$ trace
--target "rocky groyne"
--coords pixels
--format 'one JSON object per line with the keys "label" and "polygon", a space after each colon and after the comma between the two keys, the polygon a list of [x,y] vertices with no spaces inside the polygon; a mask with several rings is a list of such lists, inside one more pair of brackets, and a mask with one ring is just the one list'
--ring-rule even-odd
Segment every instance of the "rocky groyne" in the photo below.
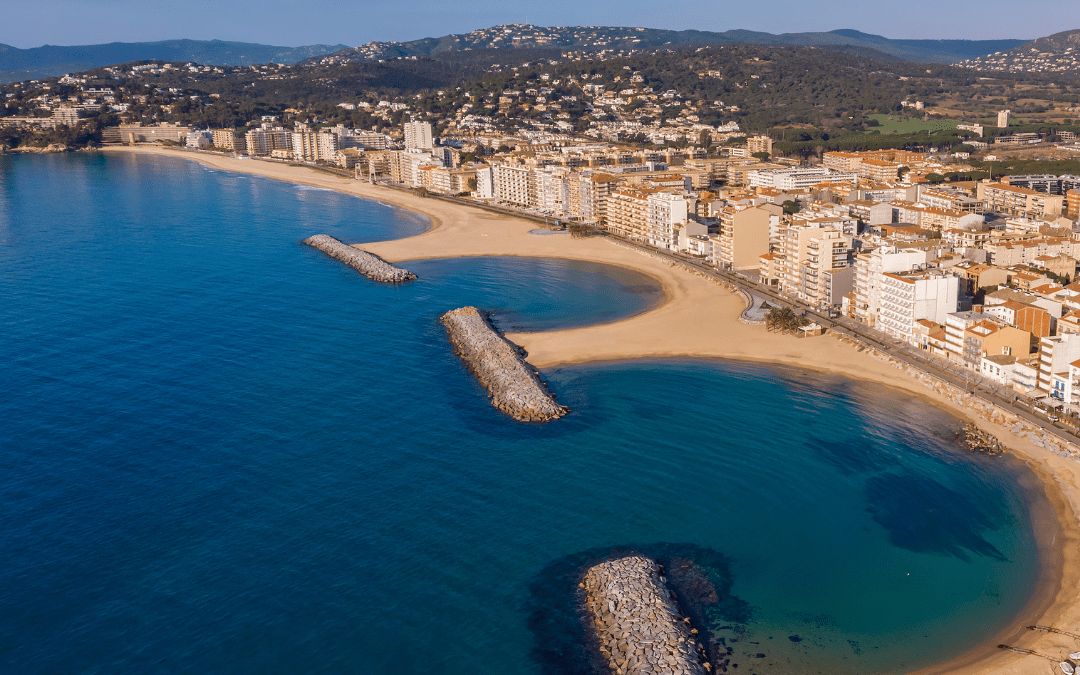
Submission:
{"label": "rocky groyne", "polygon": [[519,421],[544,422],[560,418],[570,411],[566,407],[559,405],[535,371],[523,361],[519,349],[500,336],[491,325],[484,313],[474,307],[463,307],[446,313],[441,318],[455,349],[488,392],[495,407]]}
{"label": "rocky groyne", "polygon": [[302,243],[311,246],[344,263],[353,267],[369,278],[376,281],[394,283],[403,282],[416,279],[416,275],[408,271],[391,265],[375,255],[344,244],[332,236],[324,234],[319,234],[306,239]]}
{"label": "rocky groyne", "polygon": [[989,455],[993,455],[1006,452],[1007,450],[999,440],[998,438],[990,434],[979,429],[974,423],[968,422],[963,429],[964,439],[963,443],[969,450],[983,452]]}
{"label": "rocky groyne", "polygon": [[707,675],[712,666],[703,658],[704,648],[696,639],[688,619],[681,617],[673,595],[666,587],[657,562],[643,556],[629,556],[601,563],[588,569],[581,585],[585,595],[584,603],[599,643],[599,649],[615,675]]}

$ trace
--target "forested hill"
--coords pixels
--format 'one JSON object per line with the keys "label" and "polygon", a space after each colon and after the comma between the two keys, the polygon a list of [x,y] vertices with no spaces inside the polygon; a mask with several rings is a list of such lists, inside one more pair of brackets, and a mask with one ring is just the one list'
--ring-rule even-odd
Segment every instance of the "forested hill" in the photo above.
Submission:
{"label": "forested hill", "polygon": [[78,46],[45,46],[23,50],[0,43],[0,83],[57,76],[109,65],[144,60],[158,60],[170,62],[191,61],[205,65],[235,66],[271,63],[292,64],[307,58],[342,50],[346,45],[313,45],[298,47],[286,47],[216,40],[169,40],[160,42],[114,43]]}
{"label": "forested hill", "polygon": [[746,44],[839,47],[874,50],[902,60],[920,62],[952,63],[1024,45],[1025,40],[897,40],[846,29],[832,31],[776,34],[745,30],[732,30],[721,32],[690,30],[679,31],[636,27],[541,27],[528,24],[508,24],[464,33],[404,42],[373,42],[332,54],[336,60],[373,60],[400,57],[422,57],[457,51],[474,50],[537,48],[645,50],[672,45]]}

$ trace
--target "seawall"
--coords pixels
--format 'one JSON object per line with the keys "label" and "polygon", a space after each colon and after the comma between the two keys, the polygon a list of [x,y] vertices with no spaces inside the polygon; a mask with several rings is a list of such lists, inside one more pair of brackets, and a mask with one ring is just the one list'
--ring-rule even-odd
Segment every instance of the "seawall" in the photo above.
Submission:
{"label": "seawall", "polygon": [[490,394],[492,405],[520,422],[545,422],[560,418],[570,411],[566,407],[559,405],[535,371],[523,361],[518,348],[500,336],[491,325],[484,313],[474,307],[469,306],[449,311],[441,317],[455,350]]}
{"label": "seawall", "polygon": [[703,648],[697,642],[688,622],[683,619],[655,561],[642,556],[631,556],[603,562],[590,568],[584,576],[585,605],[602,652],[612,672],[621,675],[706,675],[711,668],[702,658]]}
{"label": "seawall", "polygon": [[320,233],[302,241],[303,243],[317,249],[338,260],[353,267],[369,278],[376,281],[394,283],[408,281],[416,278],[416,275],[406,270],[391,265],[375,255],[344,244],[332,236]]}

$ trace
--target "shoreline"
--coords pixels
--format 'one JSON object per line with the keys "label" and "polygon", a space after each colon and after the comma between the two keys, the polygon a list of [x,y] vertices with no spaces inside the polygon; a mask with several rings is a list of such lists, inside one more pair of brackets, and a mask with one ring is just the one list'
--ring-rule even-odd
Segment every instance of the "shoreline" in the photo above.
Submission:
{"label": "shoreline", "polygon": [[798,339],[737,322],[745,304],[740,296],[709,280],[651,256],[599,238],[541,237],[527,235],[536,223],[440,200],[428,199],[305,167],[156,148],[103,148],[104,153],[149,154],[191,160],[217,170],[239,172],[341,192],[415,212],[429,218],[432,226],[418,236],[363,245],[365,249],[392,263],[421,259],[492,256],[554,257],[612,264],[646,274],[659,280],[666,299],[648,311],[609,323],[541,333],[506,333],[506,337],[526,350],[528,362],[536,368],[607,362],[673,358],[730,360],[800,368],[878,383],[921,399],[1000,438],[1016,457],[1027,465],[1046,499],[1046,506],[1031,505],[1032,526],[1040,553],[1035,591],[1009,627],[988,638],[985,643],[948,661],[915,671],[918,675],[996,673],[1015,675],[1030,673],[1033,657],[997,649],[1000,642],[1057,656],[1076,650],[1068,636],[1026,630],[1025,625],[1038,624],[1066,628],[1080,623],[1080,601],[1071,590],[1080,582],[1080,462],[1062,457],[1004,429],[880,359],[869,350],[861,352],[832,337]]}

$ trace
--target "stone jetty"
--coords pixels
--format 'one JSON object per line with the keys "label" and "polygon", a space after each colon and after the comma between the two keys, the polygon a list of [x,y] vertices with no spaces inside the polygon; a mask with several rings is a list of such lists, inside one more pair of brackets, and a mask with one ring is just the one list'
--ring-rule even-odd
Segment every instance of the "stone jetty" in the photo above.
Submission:
{"label": "stone jetty", "polygon": [[344,263],[353,267],[369,278],[376,281],[393,283],[409,281],[418,277],[414,274],[408,271],[391,265],[375,255],[344,244],[332,236],[324,234],[320,234],[305,239],[302,243],[311,246]]}
{"label": "stone jetty", "polygon": [[569,410],[557,403],[535,370],[524,362],[519,348],[501,337],[491,325],[486,314],[474,307],[469,306],[449,311],[441,317],[455,350],[490,394],[492,405],[520,422],[547,422],[564,416]]}
{"label": "stone jetty", "polygon": [[598,639],[600,651],[615,675],[707,675],[712,666],[703,659],[704,647],[697,642],[688,620],[681,617],[675,601],[656,562],[643,556],[630,556],[604,562],[592,567],[586,572],[582,585],[585,595],[585,605]]}

